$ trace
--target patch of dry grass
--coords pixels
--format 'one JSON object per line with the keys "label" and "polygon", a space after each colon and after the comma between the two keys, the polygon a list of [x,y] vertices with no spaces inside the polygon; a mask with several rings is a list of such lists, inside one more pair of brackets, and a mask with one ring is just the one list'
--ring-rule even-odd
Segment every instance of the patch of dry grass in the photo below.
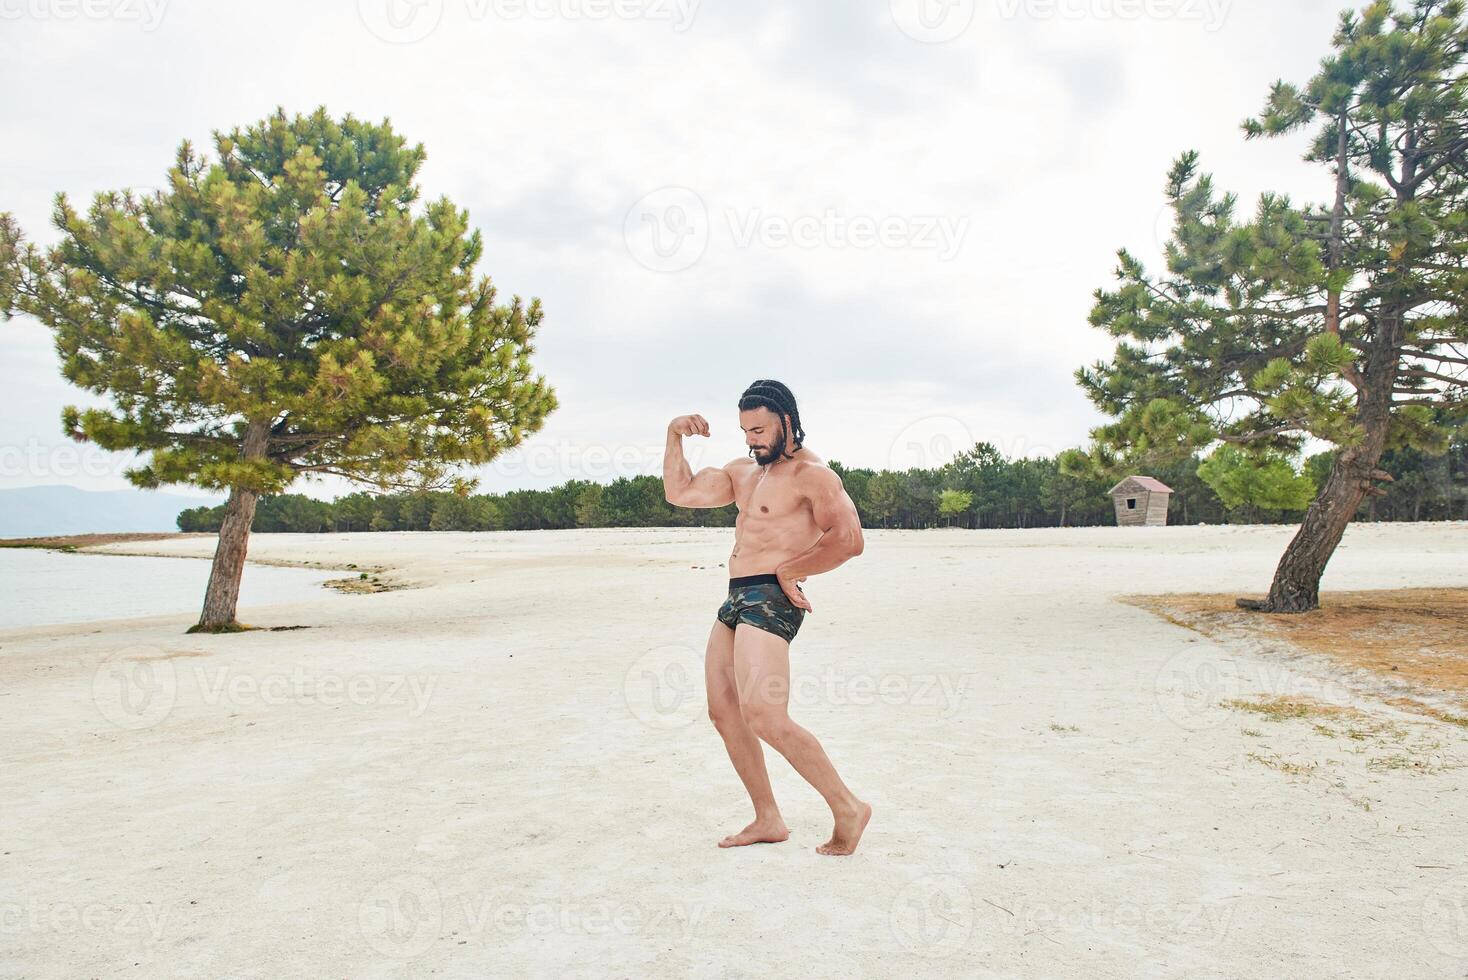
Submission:
{"label": "patch of dry grass", "polygon": [[1289,775],[1296,775],[1307,776],[1314,772],[1317,767],[1315,763],[1298,763],[1283,759],[1277,752],[1267,756],[1252,752],[1247,752],[1246,757],[1268,767]]}
{"label": "patch of dry grass", "polygon": [[1430,716],[1444,722],[1468,729],[1468,715],[1459,715],[1422,704],[1408,698],[1388,699],[1389,703]]}
{"label": "patch of dry grass", "polygon": [[[1397,771],[1420,774],[1439,771],[1443,766],[1437,751],[1443,746],[1424,723],[1411,724],[1410,729],[1392,720],[1376,717],[1357,708],[1326,703],[1304,696],[1279,696],[1254,699],[1230,699],[1220,702],[1223,706],[1257,715],[1274,723],[1304,720],[1317,735],[1333,739],[1345,739],[1342,749],[1353,755],[1367,756],[1375,752],[1387,753],[1366,759],[1366,769],[1378,772]],[[1316,771],[1317,763],[1292,761],[1275,752],[1266,755],[1258,752],[1246,752],[1246,758],[1289,775],[1308,776]],[[1244,729],[1244,734],[1254,737],[1264,737],[1259,730]]]}
{"label": "patch of dry grass", "polygon": [[1407,737],[1407,732],[1400,726],[1389,720],[1374,717],[1355,707],[1330,704],[1305,696],[1292,696],[1262,697],[1254,700],[1230,699],[1221,702],[1223,706],[1256,714],[1274,722],[1296,719],[1310,720],[1312,730],[1321,735],[1332,738],[1344,737],[1353,741],[1399,741]]}
{"label": "patch of dry grass", "polygon": [[394,586],[383,582],[374,575],[369,577],[367,573],[361,573],[356,577],[332,579],[324,581],[322,585],[344,593],[373,593],[391,591],[401,586]]}
{"label": "patch of dry grass", "polygon": [[1275,722],[1293,718],[1325,717],[1336,718],[1344,717],[1365,718],[1364,713],[1355,708],[1329,704],[1304,696],[1279,696],[1256,700],[1231,699],[1221,702],[1227,707],[1257,713]]}
{"label": "patch of dry grass", "polygon": [[1368,768],[1378,771],[1406,771],[1420,773],[1430,772],[1435,770],[1430,761],[1424,759],[1412,757],[1404,754],[1397,753],[1368,760]]}
{"label": "patch of dry grass", "polygon": [[1425,693],[1453,697],[1465,705],[1465,713],[1445,712],[1407,697],[1392,702],[1452,724],[1468,727],[1468,588],[1407,588],[1403,589],[1321,592],[1321,608],[1300,614],[1261,613],[1236,607],[1237,593],[1184,593],[1122,596],[1122,600],[1203,635],[1220,639],[1241,635],[1289,644],[1305,652],[1326,655],[1347,667],[1367,670],[1421,689]]}

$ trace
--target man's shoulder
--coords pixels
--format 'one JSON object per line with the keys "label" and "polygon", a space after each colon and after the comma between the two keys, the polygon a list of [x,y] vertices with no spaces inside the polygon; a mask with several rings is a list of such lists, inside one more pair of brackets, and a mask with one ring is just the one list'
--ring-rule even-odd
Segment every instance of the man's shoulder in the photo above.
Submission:
{"label": "man's shoulder", "polygon": [[818,487],[825,484],[841,484],[840,476],[822,459],[814,454],[807,456],[808,450],[802,449],[800,456],[795,462],[792,475],[802,485]]}
{"label": "man's shoulder", "polygon": [[801,447],[797,457],[797,462],[803,462],[809,465],[815,466],[823,468],[828,468],[825,460],[808,447]]}

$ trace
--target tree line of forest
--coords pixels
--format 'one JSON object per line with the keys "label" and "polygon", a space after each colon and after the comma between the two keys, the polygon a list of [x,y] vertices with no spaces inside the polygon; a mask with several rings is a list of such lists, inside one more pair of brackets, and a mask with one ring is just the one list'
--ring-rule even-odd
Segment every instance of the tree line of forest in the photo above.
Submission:
{"label": "tree line of forest", "polygon": [[[460,495],[447,491],[350,494],[329,502],[294,493],[261,497],[251,529],[260,532],[465,531],[667,526],[732,527],[736,514],[735,506],[695,510],[668,505],[660,477],[643,475],[602,484],[576,479],[547,490],[517,490],[499,494]],[[1006,459],[989,443],[981,443],[941,467],[900,471],[848,468],[832,461],[867,528],[1107,526],[1116,522],[1108,481],[1066,473],[1065,456]],[[1169,524],[1284,523],[1296,521],[1330,471],[1332,453],[1313,454],[1298,471],[1282,462],[1272,469],[1227,464],[1227,453],[1151,469],[1148,473],[1170,486]],[[1448,453],[1435,457],[1410,448],[1390,452],[1382,463],[1395,477],[1385,495],[1364,500],[1356,519],[1374,521],[1468,519],[1468,426],[1459,425]],[[226,505],[186,509],[176,519],[182,532],[217,532],[223,520]],[[1259,506],[1259,499],[1279,506]]]}

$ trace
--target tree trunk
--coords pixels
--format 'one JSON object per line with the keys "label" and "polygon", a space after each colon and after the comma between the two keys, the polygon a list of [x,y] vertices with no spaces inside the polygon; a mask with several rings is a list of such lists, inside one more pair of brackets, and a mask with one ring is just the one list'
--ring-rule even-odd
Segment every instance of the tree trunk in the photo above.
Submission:
{"label": "tree trunk", "polygon": [[1236,599],[1238,607],[1264,612],[1287,613],[1307,612],[1319,608],[1319,583],[1328,562],[1365,495],[1379,496],[1386,492],[1372,485],[1372,480],[1391,480],[1391,476],[1376,468],[1383,453],[1390,422],[1392,392],[1399,362],[1397,350],[1402,322],[1400,313],[1382,316],[1379,335],[1370,350],[1358,395],[1359,405],[1355,421],[1364,434],[1361,442],[1338,452],[1324,486],[1308,508],[1300,527],[1278,563],[1268,596],[1265,600]]}
{"label": "tree trunk", "polygon": [[[188,632],[218,632],[239,629],[235,616],[250,531],[259,495],[255,490],[232,486],[225,510],[200,619]],[[252,422],[247,425],[242,454],[247,459],[264,457],[269,431],[269,422]]]}
{"label": "tree trunk", "polygon": [[1328,562],[1364,495],[1362,487],[1362,465],[1369,473],[1374,463],[1364,464],[1360,455],[1350,457],[1351,450],[1339,454],[1321,491],[1308,508],[1300,527],[1278,563],[1268,596],[1265,600],[1237,599],[1237,606],[1264,612],[1304,612],[1319,608],[1319,583]]}

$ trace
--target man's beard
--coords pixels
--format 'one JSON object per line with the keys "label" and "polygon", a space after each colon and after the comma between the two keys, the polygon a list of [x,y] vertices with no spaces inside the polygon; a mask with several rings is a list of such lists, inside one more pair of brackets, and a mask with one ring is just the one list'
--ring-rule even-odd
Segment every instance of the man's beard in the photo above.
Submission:
{"label": "man's beard", "polygon": [[750,453],[761,467],[767,465],[783,456],[787,447],[786,433],[782,425],[778,438],[774,440],[767,451],[759,451],[751,448]]}

